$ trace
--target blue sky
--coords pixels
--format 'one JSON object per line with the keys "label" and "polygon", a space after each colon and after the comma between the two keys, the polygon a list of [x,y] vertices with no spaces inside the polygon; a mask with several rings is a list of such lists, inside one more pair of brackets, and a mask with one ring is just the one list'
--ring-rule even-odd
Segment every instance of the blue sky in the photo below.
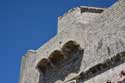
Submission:
{"label": "blue sky", "polygon": [[21,60],[21,56],[23,56],[29,48],[30,49],[36,49],[38,48],[46,42],[52,37],[56,34],[57,30],[57,17],[61,15],[63,15],[63,13],[74,7],[82,5],[81,6],[87,5],[85,6],[91,6],[108,7],[116,1],[117,0],[0,0],[0,54],[1,52],[0,59],[0,83],[19,83],[20,64]]}

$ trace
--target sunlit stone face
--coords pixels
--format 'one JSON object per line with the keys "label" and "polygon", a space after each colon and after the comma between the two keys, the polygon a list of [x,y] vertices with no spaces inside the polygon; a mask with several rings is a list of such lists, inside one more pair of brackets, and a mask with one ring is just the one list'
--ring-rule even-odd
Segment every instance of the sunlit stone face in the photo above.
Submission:
{"label": "sunlit stone face", "polygon": [[77,83],[76,80],[72,80],[67,82],[65,83]]}

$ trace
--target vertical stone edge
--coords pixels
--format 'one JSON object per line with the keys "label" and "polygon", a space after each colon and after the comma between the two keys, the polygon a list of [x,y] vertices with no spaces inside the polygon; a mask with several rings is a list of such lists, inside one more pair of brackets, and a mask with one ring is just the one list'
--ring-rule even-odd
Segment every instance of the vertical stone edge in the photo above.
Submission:
{"label": "vertical stone edge", "polygon": [[23,55],[21,59],[21,63],[20,66],[21,64],[20,71],[20,76],[19,83],[22,83],[23,75],[23,73],[25,68],[23,67],[25,67],[25,63],[26,57],[24,56]]}

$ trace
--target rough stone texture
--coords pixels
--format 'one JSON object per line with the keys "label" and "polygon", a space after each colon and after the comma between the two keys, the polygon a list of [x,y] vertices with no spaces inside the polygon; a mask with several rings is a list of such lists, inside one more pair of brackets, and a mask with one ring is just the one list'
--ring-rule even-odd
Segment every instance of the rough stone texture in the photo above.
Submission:
{"label": "rough stone texture", "polygon": [[105,72],[98,75],[94,77],[89,80],[88,80],[83,83],[106,83],[107,80],[112,80],[112,82],[117,82],[117,81],[119,78],[119,71],[120,73],[121,69],[125,69],[125,63],[124,63],[120,65]]}
{"label": "rough stone texture", "polygon": [[[104,8],[100,8],[90,7],[81,6],[81,7],[74,8],[68,11],[68,13],[64,14],[64,16],[63,17],[59,17],[58,20],[58,33],[61,32],[65,31],[66,32],[67,32],[72,29],[73,29],[73,28],[75,25],[75,29],[78,25],[86,25],[93,22],[95,18],[99,16],[105,9]],[[100,10],[101,10],[101,12],[97,12]],[[87,9],[89,11],[86,11]],[[83,11],[84,9],[85,11]],[[72,25],[73,27],[71,27]]]}
{"label": "rough stone texture", "polygon": [[[90,7],[87,8],[89,9],[84,11],[87,7],[78,7],[71,10],[66,14],[62,17],[58,17],[58,32],[56,36],[48,41],[47,43],[35,51],[30,49],[22,59],[21,71],[20,78],[20,83],[63,83],[63,81],[65,81],[69,80],[78,75],[82,72],[84,72],[96,65],[112,57],[121,52],[125,52],[125,4],[124,0],[120,0],[114,4],[110,7],[106,9]],[[81,49],[85,51],[81,53],[81,52],[78,51],[70,55],[73,56],[64,60],[61,64],[60,68],[49,61],[49,62],[52,67],[52,68],[47,69],[47,70],[46,74],[43,74],[38,68],[38,63],[44,58],[49,59],[49,56],[56,50],[61,50],[65,43],[66,43],[71,40],[77,42],[75,43],[79,44]],[[105,83],[106,80],[111,79],[115,81],[116,81],[118,74],[120,70],[125,69],[125,63],[122,63],[117,66],[106,71],[94,77],[90,78],[84,83],[94,83],[92,82],[99,83]],[[94,11],[102,9],[100,10],[104,10],[104,11],[100,13]],[[81,8],[83,9],[81,12]],[[76,60],[76,62],[72,61]]]}

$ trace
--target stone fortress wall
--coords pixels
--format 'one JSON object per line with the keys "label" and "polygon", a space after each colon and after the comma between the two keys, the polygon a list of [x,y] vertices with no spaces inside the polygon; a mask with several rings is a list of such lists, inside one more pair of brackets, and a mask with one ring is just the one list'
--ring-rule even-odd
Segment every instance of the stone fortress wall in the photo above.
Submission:
{"label": "stone fortress wall", "polygon": [[[56,36],[50,40],[44,45],[38,49],[36,50],[29,50],[22,58],[21,72],[20,79],[20,83],[63,83],[68,80],[72,79],[73,77],[78,76],[83,72],[87,72],[88,71],[92,68],[100,63],[102,63],[108,59],[109,59],[122,52],[124,53],[125,51],[125,4],[124,0],[120,0],[114,4],[110,7],[106,9],[102,8],[86,7],[78,7],[71,10],[66,14],[62,17],[58,17],[58,32]],[[98,74],[93,77],[89,76],[85,82],[86,83],[104,83],[106,80],[111,79],[115,80],[112,76],[117,76],[120,71],[120,69],[125,69],[125,63],[123,60],[120,64],[114,67],[109,68],[109,69]],[[76,48],[78,49],[72,48],[78,45],[80,47]],[[65,50],[62,48],[66,46]],[[125,54],[122,54],[124,58]],[[43,71],[47,73],[45,75]],[[69,52],[72,51],[72,53]],[[62,56],[62,58],[59,57]]]}

